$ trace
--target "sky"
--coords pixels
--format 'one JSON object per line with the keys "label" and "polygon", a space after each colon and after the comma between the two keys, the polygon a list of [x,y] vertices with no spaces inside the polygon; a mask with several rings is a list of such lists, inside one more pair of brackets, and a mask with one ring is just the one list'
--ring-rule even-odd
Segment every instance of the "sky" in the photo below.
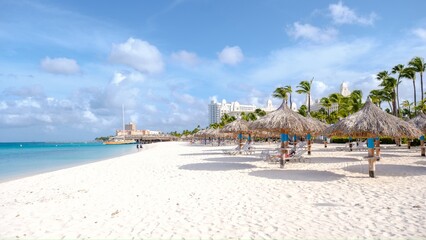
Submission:
{"label": "sky", "polygon": [[[349,0],[345,1],[225,0],[199,0],[151,1],[147,0],[97,1],[73,0],[54,1],[46,0],[0,0],[0,141],[90,141],[96,137],[112,135],[122,127],[122,108],[124,104],[126,122],[134,121],[138,128],[166,132],[193,129],[198,125],[205,128],[208,124],[208,105],[212,100],[252,104],[264,108],[269,98],[277,108],[281,100],[271,98],[276,87],[291,85],[294,92],[301,81],[313,79],[312,98],[317,99],[339,91],[341,82],[347,82],[350,90],[362,90],[365,99],[370,90],[379,88],[375,75],[398,64],[406,64],[415,56],[426,57],[426,0],[396,1]],[[412,80],[403,80],[400,86],[400,99],[413,101]],[[304,103],[305,96],[295,93],[291,96],[298,106]]]}

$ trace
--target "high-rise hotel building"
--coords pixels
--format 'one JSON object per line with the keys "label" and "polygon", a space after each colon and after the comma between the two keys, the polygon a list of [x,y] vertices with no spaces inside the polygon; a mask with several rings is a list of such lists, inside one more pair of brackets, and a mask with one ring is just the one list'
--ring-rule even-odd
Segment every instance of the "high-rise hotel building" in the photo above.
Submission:
{"label": "high-rise hotel building", "polygon": [[[223,99],[221,103],[215,102],[217,101],[212,100],[210,104],[208,105],[209,117],[209,124],[215,123],[219,123],[221,121],[221,117],[225,114],[236,117],[240,116],[242,112],[249,113],[249,112],[253,112],[258,108],[254,105],[248,105],[240,104],[240,103],[236,101],[235,102],[227,103],[225,99],[224,101]],[[266,112],[270,112],[276,109],[272,106],[272,101],[268,100],[265,108],[260,108]]]}

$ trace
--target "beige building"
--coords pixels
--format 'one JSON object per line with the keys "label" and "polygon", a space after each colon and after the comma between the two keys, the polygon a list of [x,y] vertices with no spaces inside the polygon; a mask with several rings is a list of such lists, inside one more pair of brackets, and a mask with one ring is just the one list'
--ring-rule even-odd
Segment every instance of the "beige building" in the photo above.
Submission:
{"label": "beige building", "polygon": [[151,135],[157,135],[162,134],[158,131],[144,130],[137,130],[136,124],[132,122],[128,123],[130,124],[125,124],[125,126],[124,130],[116,130],[116,136],[134,136]]}

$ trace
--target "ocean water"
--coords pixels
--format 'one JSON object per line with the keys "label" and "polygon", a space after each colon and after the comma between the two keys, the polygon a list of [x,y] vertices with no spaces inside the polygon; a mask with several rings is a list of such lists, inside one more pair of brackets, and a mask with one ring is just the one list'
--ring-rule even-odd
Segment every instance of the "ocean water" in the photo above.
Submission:
{"label": "ocean water", "polygon": [[27,176],[83,164],[120,156],[136,152],[136,145],[132,144],[122,145],[105,145],[101,143],[92,142],[86,143],[56,143],[34,142],[17,142],[13,143],[0,143],[0,182]]}

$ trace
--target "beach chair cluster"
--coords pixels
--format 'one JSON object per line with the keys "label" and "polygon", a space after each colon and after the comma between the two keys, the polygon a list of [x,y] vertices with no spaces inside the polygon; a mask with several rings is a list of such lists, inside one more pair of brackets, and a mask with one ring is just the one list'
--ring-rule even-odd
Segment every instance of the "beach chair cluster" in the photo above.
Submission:
{"label": "beach chair cluster", "polygon": [[[352,151],[367,151],[368,149],[366,141],[362,141],[364,142],[360,142],[357,144],[356,142],[352,142]],[[344,147],[336,147],[336,150],[339,151],[350,151],[350,143],[346,143]]]}
{"label": "beach chair cluster", "polygon": [[241,150],[239,146],[238,145],[235,149],[227,150],[223,150],[223,153],[226,154],[231,155],[242,154],[246,154],[246,155],[255,153],[255,148],[248,142],[246,142],[241,148]]}
{"label": "beach chair cluster", "polygon": [[[307,152],[306,146],[306,142],[300,142],[300,143],[296,145],[293,149],[295,151],[293,155],[289,155],[285,157],[285,162],[289,162],[294,161],[300,162],[304,159],[303,155]],[[261,151],[260,156],[261,157],[263,161],[270,163],[278,163],[280,159],[281,155],[280,151],[278,150],[265,150]]]}

